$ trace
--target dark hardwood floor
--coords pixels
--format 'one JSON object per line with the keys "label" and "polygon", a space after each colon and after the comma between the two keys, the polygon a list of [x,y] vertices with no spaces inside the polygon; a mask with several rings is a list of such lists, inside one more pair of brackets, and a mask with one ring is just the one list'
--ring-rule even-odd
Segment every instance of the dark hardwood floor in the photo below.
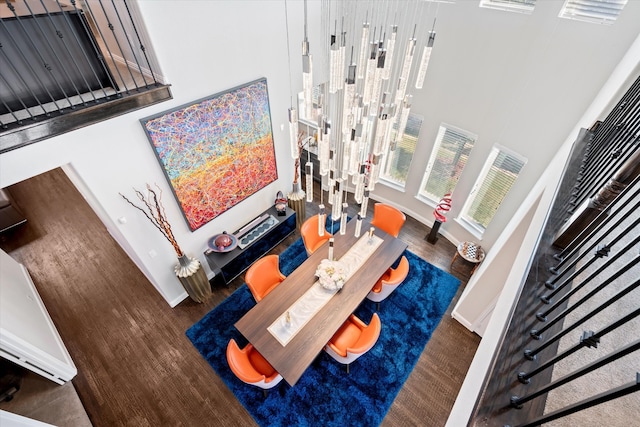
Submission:
{"label": "dark hardwood floor", "polygon": [[[0,247],[26,266],[78,369],[73,383],[92,423],[96,426],[179,426],[237,426],[256,425],[252,418],[184,335],[185,331],[244,282],[241,276],[227,288],[215,288],[211,299],[201,305],[187,299],[174,308],[170,307],[110,236],[103,225],[62,171],[58,169],[9,187],[10,191],[29,220],[25,226],[2,238]],[[457,261],[450,272],[463,281],[458,293],[424,350],[414,370],[400,392],[383,422],[382,426],[441,426],[445,423],[480,339],[450,317],[451,310],[467,281],[472,265]],[[405,241],[411,251],[448,272],[455,246],[442,237],[434,246],[424,240],[430,228],[409,217],[399,237]],[[279,254],[300,236],[297,231],[272,251]],[[316,205],[307,203],[307,216],[316,213]],[[256,390],[256,399],[262,394]]]}

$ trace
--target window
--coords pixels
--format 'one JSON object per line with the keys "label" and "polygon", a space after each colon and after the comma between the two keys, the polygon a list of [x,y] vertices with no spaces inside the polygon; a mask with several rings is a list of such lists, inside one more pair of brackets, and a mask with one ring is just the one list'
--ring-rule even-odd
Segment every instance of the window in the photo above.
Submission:
{"label": "window", "polygon": [[466,131],[442,123],[439,129],[433,150],[426,169],[420,188],[418,198],[426,199],[434,202],[438,202],[444,194],[453,192],[466,163],[472,148],[477,139],[477,136]]}
{"label": "window", "polygon": [[[395,150],[387,152],[385,164],[380,175],[381,179],[404,188],[408,174],[411,162],[416,146],[421,126],[424,117],[410,113],[408,117],[406,128],[402,140],[398,142]],[[394,131],[397,129],[394,126]]]}
{"label": "window", "polygon": [[613,23],[617,18],[626,4],[628,0],[566,0],[560,12],[559,17],[564,18],[603,24],[609,25]]}
{"label": "window", "polygon": [[480,7],[490,8],[515,12],[525,13],[529,14],[533,12],[535,5],[536,0],[480,0]]}
{"label": "window", "polygon": [[462,223],[469,227],[474,234],[481,236],[493,218],[498,208],[514,183],[526,161],[526,159],[495,144],[484,167],[462,209],[459,219]]}

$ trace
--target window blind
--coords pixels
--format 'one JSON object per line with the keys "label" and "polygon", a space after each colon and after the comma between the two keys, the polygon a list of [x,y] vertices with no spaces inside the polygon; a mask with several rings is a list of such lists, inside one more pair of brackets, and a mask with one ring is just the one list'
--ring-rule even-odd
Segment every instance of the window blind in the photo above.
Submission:
{"label": "window blind", "polygon": [[444,194],[453,192],[466,163],[477,137],[469,132],[446,125],[441,125],[438,132],[432,153],[427,166],[419,195],[433,201],[439,201]]}
{"label": "window blind", "polygon": [[620,14],[628,0],[566,0],[564,5],[560,12],[559,17],[606,24],[610,24],[614,22]]}
{"label": "window blind", "polygon": [[534,9],[536,0],[480,0],[480,7],[484,7],[489,8],[522,12],[531,13]]}
{"label": "window blind", "polygon": [[495,147],[488,159],[483,171],[470,195],[470,199],[465,204],[461,216],[466,222],[479,231],[483,232],[492,220],[497,210],[512,186],[526,162],[524,158]]}
{"label": "window blind", "polygon": [[[411,113],[408,117],[407,123],[403,137],[397,144],[395,150],[387,153],[385,165],[381,178],[392,182],[402,187],[405,186],[411,162],[417,143],[418,137],[424,117]],[[397,122],[392,131],[397,132]]]}

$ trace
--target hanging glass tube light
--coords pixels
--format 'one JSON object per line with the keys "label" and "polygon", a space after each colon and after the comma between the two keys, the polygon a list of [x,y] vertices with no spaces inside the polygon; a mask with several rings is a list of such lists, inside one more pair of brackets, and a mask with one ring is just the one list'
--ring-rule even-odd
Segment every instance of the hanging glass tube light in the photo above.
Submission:
{"label": "hanging glass tube light", "polygon": [[319,129],[319,133],[322,137],[318,139],[319,168],[319,172],[321,176],[325,176],[329,173],[330,167],[329,161],[330,159],[330,123],[326,121],[325,117],[323,115],[321,122],[321,128]]}
{"label": "hanging glass tube light", "polygon": [[314,169],[312,162],[308,161],[305,165],[306,193],[306,202],[313,202],[314,195],[313,174]]}
{"label": "hanging glass tube light", "polygon": [[418,89],[422,89],[424,82],[428,65],[433,47],[434,42],[435,38],[435,31],[429,31],[429,36],[428,41],[426,46],[424,46],[421,60],[416,79],[415,88]]}
{"label": "hanging glass tube light", "polygon": [[398,118],[397,130],[394,137],[392,142],[389,148],[390,151],[395,151],[396,148],[399,141],[403,139],[406,128],[408,121],[409,114],[411,109],[411,105],[412,95],[408,94],[403,101],[402,107],[400,110]]}
{"label": "hanging glass tube light", "polygon": [[318,235],[320,236],[324,236],[325,232],[326,217],[324,204],[320,204],[318,207]]}
{"label": "hanging glass tube light", "polygon": [[357,203],[362,203],[364,195],[365,185],[365,174],[366,166],[362,164],[361,168],[360,173],[356,175],[356,178],[354,194],[354,198]]}
{"label": "hanging glass tube light", "polygon": [[349,175],[349,171],[350,157],[353,143],[351,135],[352,131],[347,133],[343,134],[343,145],[342,150],[343,148],[342,159],[341,178],[345,181],[347,181]]}
{"label": "hanging glass tube light", "polygon": [[398,29],[397,25],[392,25],[391,37],[387,41],[385,63],[383,77],[387,81],[391,75],[391,71],[393,64],[395,45],[396,44],[397,30]]}
{"label": "hanging glass tube light", "polygon": [[359,212],[357,215],[357,220],[355,230],[355,234],[354,232],[355,237],[360,237],[362,226],[362,217]]}
{"label": "hanging glass tube light", "polygon": [[338,85],[337,90],[341,89],[343,84],[345,80],[346,60],[346,32],[342,31],[340,35],[339,42],[338,64],[338,68],[337,83]]}
{"label": "hanging glass tube light", "polygon": [[[350,139],[351,139],[349,148],[350,148],[349,158],[348,173],[353,176],[357,175],[359,168],[360,163],[361,139],[361,134],[362,126],[358,124],[352,131],[350,135]],[[356,183],[355,179],[351,182]]]}
{"label": "hanging glass tube light", "polygon": [[385,143],[385,139],[388,135],[387,130],[392,117],[392,106],[386,103],[389,97],[390,99],[390,94],[385,92],[382,97],[381,103],[377,117],[375,134],[374,139],[374,144],[372,150],[372,154],[382,154]]}
{"label": "hanging glass tube light", "polygon": [[367,60],[367,48],[369,41],[369,22],[362,23],[362,31],[360,43],[359,55],[357,65],[357,79],[363,79],[365,75]]}
{"label": "hanging glass tube light", "polygon": [[371,156],[371,160],[369,168],[368,185],[368,190],[373,191],[377,182],[378,182],[381,164],[381,160],[382,154],[374,154]]}
{"label": "hanging glass tube light", "polygon": [[[332,205],[334,204],[336,189],[336,176],[335,178],[336,172],[335,170],[332,166],[329,171],[328,178],[328,199],[327,199],[329,204]],[[330,165],[332,161],[330,158]]]}
{"label": "hanging glass tube light", "polygon": [[359,214],[362,218],[366,218],[367,208],[368,208],[369,192],[368,188],[365,188],[363,198],[361,204],[361,208]]}
{"label": "hanging glass tube light", "polygon": [[329,241],[328,254],[327,259],[331,261],[335,260],[334,259],[334,237],[330,237]]}
{"label": "hanging glass tube light", "polygon": [[405,95],[414,55],[416,43],[416,38],[412,38],[408,41],[405,53],[402,67],[395,98],[397,103],[401,102]]}
{"label": "hanging glass tube light", "polygon": [[342,110],[342,120],[343,132],[346,133],[352,129],[354,125],[354,103],[356,99],[356,64],[349,65],[347,76],[344,85],[344,89]]}
{"label": "hanging glass tube light", "polygon": [[298,123],[298,113],[296,109],[292,107],[288,109],[289,127],[289,133],[291,149],[291,154],[293,159],[299,159],[298,134],[299,130]]}
{"label": "hanging glass tube light", "polygon": [[337,92],[341,84],[339,79],[340,75],[340,47],[338,39],[337,41],[337,37],[334,33],[331,37],[329,60],[329,93],[333,94]]}
{"label": "hanging glass tube light", "polygon": [[333,221],[341,219],[343,198],[342,195],[343,190],[342,185],[343,180],[339,178],[335,182],[333,189],[333,193],[332,212],[331,216]]}
{"label": "hanging glass tube light", "polygon": [[341,235],[345,235],[346,234],[347,214],[348,207],[348,203],[343,203],[342,206],[342,213],[340,225],[340,231],[339,231]]}
{"label": "hanging glass tube light", "polygon": [[303,43],[302,67],[303,81],[303,117],[309,120],[316,120],[312,113],[313,109],[313,86],[312,57],[309,53],[309,45],[307,39]]}
{"label": "hanging glass tube light", "polygon": [[308,120],[316,120],[317,118],[313,116],[312,109],[313,111],[313,70],[312,57],[310,53],[308,37],[307,8],[307,3],[306,0],[304,2],[304,38],[302,44],[302,62],[303,84],[303,104],[302,113],[304,118]]}
{"label": "hanging glass tube light", "polygon": [[385,80],[384,76],[385,72],[384,70],[385,64],[386,54],[386,50],[380,49],[377,56],[376,67],[374,74],[372,90],[370,103],[372,107],[377,107],[382,93],[382,87]]}
{"label": "hanging glass tube light", "polygon": [[375,73],[377,65],[377,60],[378,44],[375,42],[371,42],[369,45],[369,58],[367,61],[365,76],[363,86],[363,105],[369,105],[371,102],[373,94],[374,78]]}

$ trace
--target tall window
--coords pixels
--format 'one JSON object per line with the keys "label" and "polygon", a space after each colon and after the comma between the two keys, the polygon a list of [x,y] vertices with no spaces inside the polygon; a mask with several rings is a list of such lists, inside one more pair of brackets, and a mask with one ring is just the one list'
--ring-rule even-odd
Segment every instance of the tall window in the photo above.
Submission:
{"label": "tall window", "polygon": [[423,120],[422,116],[417,115],[410,113],[408,117],[407,123],[404,135],[401,141],[399,141],[395,149],[387,153],[385,164],[380,177],[384,180],[401,187],[405,186],[411,162],[416,146],[418,137]]}
{"label": "tall window", "polygon": [[626,4],[628,0],[566,0],[558,17],[609,25],[613,23],[617,18]]}
{"label": "tall window", "polygon": [[472,148],[477,139],[476,135],[449,125],[442,124],[439,129],[436,139],[420,188],[418,196],[420,198],[435,202],[439,201],[444,194],[453,192],[466,163]]}
{"label": "tall window", "polygon": [[498,208],[515,181],[526,162],[526,159],[495,144],[484,167],[462,209],[459,219],[479,235],[483,233],[493,218]]}
{"label": "tall window", "polygon": [[536,0],[480,0],[480,7],[483,7],[523,13],[529,13],[533,12],[535,5]]}

